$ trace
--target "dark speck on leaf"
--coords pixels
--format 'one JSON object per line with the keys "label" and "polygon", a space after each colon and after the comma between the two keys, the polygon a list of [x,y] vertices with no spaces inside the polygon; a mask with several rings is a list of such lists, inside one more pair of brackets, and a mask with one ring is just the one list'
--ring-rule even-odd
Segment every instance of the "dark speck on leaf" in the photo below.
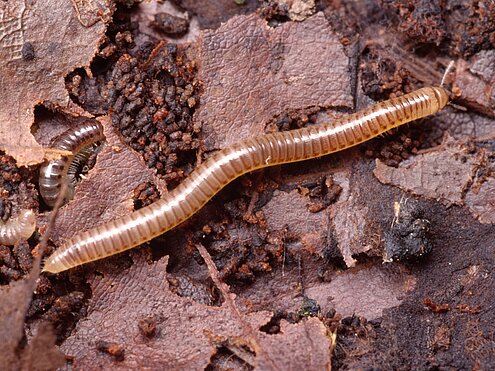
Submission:
{"label": "dark speck on leaf", "polygon": [[30,61],[34,59],[35,57],[35,53],[34,46],[29,42],[25,42],[22,47],[21,54],[22,52],[22,58],[26,61]]}
{"label": "dark speck on leaf", "polygon": [[301,317],[312,317],[317,316],[320,312],[321,310],[319,305],[316,300],[305,297],[301,306],[298,313]]}

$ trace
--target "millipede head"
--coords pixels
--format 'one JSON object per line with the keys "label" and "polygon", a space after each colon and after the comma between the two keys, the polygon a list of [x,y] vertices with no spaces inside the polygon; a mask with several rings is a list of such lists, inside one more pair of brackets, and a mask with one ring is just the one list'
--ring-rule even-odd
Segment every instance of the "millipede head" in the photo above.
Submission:
{"label": "millipede head", "polygon": [[433,90],[437,99],[439,107],[438,106],[438,111],[442,109],[448,104],[450,99],[449,93],[445,88],[438,86],[440,87],[432,87]]}

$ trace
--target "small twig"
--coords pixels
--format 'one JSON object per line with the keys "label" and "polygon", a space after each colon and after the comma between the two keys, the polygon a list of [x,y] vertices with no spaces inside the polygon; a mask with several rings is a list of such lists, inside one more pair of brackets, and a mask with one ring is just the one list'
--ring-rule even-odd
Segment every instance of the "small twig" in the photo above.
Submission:
{"label": "small twig", "polygon": [[48,221],[47,227],[37,247],[38,253],[37,257],[39,260],[36,264],[39,270],[40,266],[40,262],[41,256],[43,256],[47,248],[48,241],[54,226],[56,218],[57,218],[59,210],[63,203],[68,186],[67,186],[66,182],[62,182],[62,185],[54,206],[49,216]]}
{"label": "small twig", "polygon": [[[233,296],[230,292],[228,285],[221,281],[219,277],[219,273],[210,255],[206,249],[201,243],[197,243],[196,247],[206,264],[211,278],[222,294],[227,305],[228,305],[232,312],[238,319],[242,326],[244,332],[251,340],[255,353],[260,354],[263,350],[260,344],[257,334],[250,324],[244,319],[244,317],[235,303]],[[267,359],[272,363],[273,369],[276,369],[275,364],[271,358],[267,355]]]}

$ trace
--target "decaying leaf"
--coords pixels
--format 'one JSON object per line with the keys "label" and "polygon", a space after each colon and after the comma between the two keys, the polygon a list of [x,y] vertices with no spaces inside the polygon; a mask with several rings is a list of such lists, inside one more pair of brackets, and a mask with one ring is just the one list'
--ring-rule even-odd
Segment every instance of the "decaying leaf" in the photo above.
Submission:
{"label": "decaying leaf", "polygon": [[91,27],[82,26],[70,2],[64,2],[45,0],[30,2],[21,0],[0,3],[0,100],[2,104],[0,112],[0,148],[17,160],[18,167],[40,163],[44,156],[44,151],[31,134],[31,126],[34,120],[34,107],[41,103],[84,114],[79,108],[72,103],[65,88],[64,79],[67,74],[76,68],[88,66],[97,50],[98,44],[105,31],[106,27],[102,21],[95,22]]}
{"label": "decaying leaf", "polygon": [[307,290],[307,295],[321,303],[323,311],[333,308],[339,313],[345,316],[349,316],[356,315],[364,317],[370,320],[381,317],[384,310],[395,307],[400,305],[405,294],[413,290],[415,286],[416,280],[413,275],[409,274],[398,266],[390,266],[383,268],[368,266],[360,266],[359,268],[350,270],[342,274],[336,274],[330,283],[325,283],[312,287]]}
{"label": "decaying leaf", "polygon": [[274,117],[286,111],[315,107],[353,107],[353,99],[351,93],[351,80],[349,72],[350,61],[344,52],[344,48],[323,15],[320,13],[300,23],[286,23],[275,29],[269,28],[265,21],[254,15],[233,18],[214,31],[204,32],[202,47],[202,66],[200,70],[200,76],[204,83],[204,93],[196,119],[203,123],[203,136],[207,150],[220,149],[247,137],[264,133],[265,125]]}
{"label": "decaying leaf", "polygon": [[22,369],[29,370],[38,370],[40,371],[59,368],[65,365],[65,357],[56,346],[56,338],[50,325],[46,323],[43,323],[38,326],[36,334],[30,341],[22,356]]}
{"label": "decaying leaf", "polygon": [[405,161],[397,168],[390,167],[377,160],[374,175],[382,182],[388,184],[393,184],[413,193],[419,195],[443,201],[449,205],[453,204],[462,205],[464,192],[468,189],[480,165],[480,159],[468,154],[466,149],[461,146],[455,145],[444,150],[433,151],[417,156],[409,161]]}
{"label": "decaying leaf", "polygon": [[308,210],[306,197],[302,196],[298,191],[295,190],[289,193],[281,191],[275,191],[272,198],[263,209],[264,214],[266,218],[268,228],[274,231],[286,229],[295,234],[303,241],[309,242],[304,247],[312,254],[317,253],[317,250],[321,249],[322,241],[324,235],[329,227],[328,225],[329,221],[327,216],[324,212],[312,213]]}
{"label": "decaying leaf", "polygon": [[495,178],[492,173],[491,178],[485,179],[476,189],[474,186],[466,193],[465,202],[474,216],[482,223],[495,224]]}
{"label": "decaying leaf", "polygon": [[23,347],[22,340],[25,335],[25,316],[29,306],[39,273],[39,258],[35,263],[35,267],[23,280],[19,281],[13,282],[8,286],[0,288],[0,340],[2,344],[0,352],[0,363],[5,370],[16,370],[20,369],[39,370],[53,369],[62,366],[65,362],[65,358],[55,346],[55,337],[49,325],[45,324],[41,324],[38,328],[36,333],[27,346]]}
{"label": "decaying leaf", "polygon": [[[72,336],[68,338],[62,346],[64,352],[75,357],[74,366],[78,368],[110,367],[115,365],[113,358],[97,349],[96,345],[99,340],[120,344],[125,349],[125,357],[117,366],[128,368],[144,367],[159,368],[165,366],[169,369],[204,369],[215,352],[215,347],[210,341],[207,335],[223,336],[229,338],[242,336],[242,326],[235,315],[225,307],[207,307],[196,303],[189,299],[179,297],[169,291],[168,282],[166,276],[167,258],[149,264],[145,251],[141,250],[133,255],[134,264],[128,269],[116,271],[114,266],[109,269],[100,269],[101,274],[90,278],[93,295],[85,321],[80,322]],[[149,338],[142,334],[138,325],[144,318],[153,318],[156,328],[156,335]],[[264,311],[247,316],[247,320],[255,329],[264,324],[270,316]]]}
{"label": "decaying leaf", "polygon": [[425,153],[401,164],[398,168],[389,167],[377,160],[374,174],[383,183],[395,185],[414,194],[436,199],[447,204],[466,205],[474,216],[482,223],[494,223],[495,200],[493,171],[485,157],[485,152],[470,153],[467,148],[455,143],[447,144],[441,149]]}
{"label": "decaying leaf", "polygon": [[495,91],[494,87],[495,83],[495,50],[490,50],[486,51],[482,51],[472,57],[470,61],[459,60],[456,66],[456,70],[455,89],[458,89],[459,94],[462,101],[471,108],[491,117],[495,117]]}
{"label": "decaying leaf", "polygon": [[266,351],[266,356],[256,357],[256,370],[295,370],[299,369],[318,370],[331,370],[331,364],[330,362],[332,349],[334,345],[332,335],[319,319],[315,318],[311,318],[294,325],[289,324],[285,321],[281,321],[281,329],[279,334],[269,335],[265,335],[261,341],[262,346]]}
{"label": "decaying leaf", "polygon": [[0,338],[2,345],[0,355],[0,364],[5,365],[11,365],[14,370],[19,363],[19,361],[16,350],[24,334],[24,318],[30,302],[35,285],[38,273],[34,269],[24,280],[11,283],[9,286],[0,288]]}
{"label": "decaying leaf", "polygon": [[234,1],[228,0],[213,0],[207,1],[185,0],[173,0],[174,3],[187,10],[190,15],[197,17],[199,24],[202,29],[210,29],[217,28],[221,23],[226,21],[237,14],[247,14],[253,12],[258,5],[256,0],[242,0],[242,7]]}

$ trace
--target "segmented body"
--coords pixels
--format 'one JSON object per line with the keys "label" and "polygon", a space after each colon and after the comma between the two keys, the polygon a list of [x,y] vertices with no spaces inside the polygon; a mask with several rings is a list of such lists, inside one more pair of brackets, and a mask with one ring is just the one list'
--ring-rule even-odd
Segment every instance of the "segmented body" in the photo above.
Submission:
{"label": "segmented body", "polygon": [[22,210],[16,218],[12,218],[5,222],[0,222],[0,244],[9,246],[13,245],[20,240],[27,239],[32,235],[36,228],[36,217],[33,211],[29,210]]}
{"label": "segmented body", "polygon": [[47,205],[53,207],[60,193],[63,182],[67,182],[67,192],[64,196],[64,202],[73,198],[74,186],[77,181],[76,176],[76,171],[77,165],[88,157],[94,145],[105,140],[102,124],[96,122],[90,122],[81,124],[71,128],[56,138],[52,144],[52,148],[64,150],[72,152],[72,156],[63,156],[59,159],[52,161],[40,168],[39,183],[40,194]]}
{"label": "segmented body", "polygon": [[442,87],[428,87],[372,106],[360,112],[346,116],[333,123],[265,135],[247,139],[216,153],[202,164],[176,188],[157,202],[121,218],[109,222],[80,234],[62,244],[56,252],[47,259],[44,270],[52,273],[60,272],[81,264],[103,258],[123,251],[143,243],[169,230],[189,218],[229,182],[246,173],[264,167],[305,160],[340,151],[368,140],[402,124],[439,112],[448,102],[448,94]]}

